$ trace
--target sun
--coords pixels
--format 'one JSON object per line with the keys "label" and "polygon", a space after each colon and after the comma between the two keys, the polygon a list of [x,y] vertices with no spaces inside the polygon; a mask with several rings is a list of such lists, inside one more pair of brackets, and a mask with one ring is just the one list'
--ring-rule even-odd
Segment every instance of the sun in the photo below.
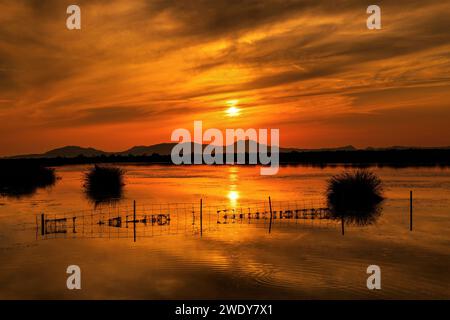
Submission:
{"label": "sun", "polygon": [[240,111],[240,109],[235,107],[229,107],[226,111],[227,115],[231,117],[233,117],[239,115]]}
{"label": "sun", "polygon": [[225,112],[228,116],[233,117],[238,116],[240,113],[240,109],[237,107],[236,107],[239,101],[240,100],[227,100],[226,103],[228,107]]}

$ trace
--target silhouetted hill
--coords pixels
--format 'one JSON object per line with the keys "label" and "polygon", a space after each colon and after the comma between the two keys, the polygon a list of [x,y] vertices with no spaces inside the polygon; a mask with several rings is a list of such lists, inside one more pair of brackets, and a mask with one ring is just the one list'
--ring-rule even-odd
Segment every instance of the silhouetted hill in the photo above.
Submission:
{"label": "silhouetted hill", "polygon": [[308,152],[327,151],[353,151],[357,150],[354,146],[350,145],[345,146],[332,148],[327,148],[309,149],[289,148],[280,148],[280,153],[293,152]]}
{"label": "silhouetted hill", "polygon": [[[164,157],[170,156],[172,149],[177,143],[160,143],[155,145],[145,146],[136,146],[124,151],[114,152],[107,152],[92,148],[87,148],[76,146],[68,146],[51,150],[41,154],[20,155],[6,158],[10,159],[41,159],[64,158],[74,158],[81,157],[92,158],[99,157],[103,158],[108,157],[142,157],[156,155]],[[318,155],[324,156],[326,154],[328,158],[334,153],[336,154],[349,155],[362,154],[363,151],[371,152],[404,151],[413,151],[422,152],[434,150],[450,150],[450,147],[441,147],[437,148],[427,147],[422,148],[418,147],[405,147],[399,146],[383,148],[375,148],[369,147],[365,149],[357,149],[351,145],[333,148],[310,149],[290,148],[280,148],[280,154],[290,154],[289,158],[301,159],[308,159]],[[259,150],[262,145],[250,140],[245,140],[245,153],[249,153],[252,148]],[[196,144],[190,142],[186,142],[191,144],[191,149],[193,154]],[[238,142],[234,142],[234,149],[236,153]],[[222,147],[221,153],[226,153],[226,147]],[[208,144],[203,144],[201,147],[202,151]],[[320,161],[316,157],[314,161]]]}
{"label": "silhouetted hill", "polygon": [[168,155],[170,154],[172,149],[176,144],[177,143],[161,143],[159,144],[147,146],[135,146],[129,149],[122,152],[118,152],[115,154],[122,155],[132,155],[136,156],[149,155],[155,154],[164,155]]}
{"label": "silhouetted hill", "polygon": [[363,150],[379,151],[398,150],[430,150],[437,149],[446,150],[450,149],[450,146],[438,147],[425,147],[407,146],[392,146],[388,147],[368,147],[365,149]]}
{"label": "silhouetted hill", "polygon": [[8,158],[57,158],[55,157],[69,158],[76,157],[81,155],[87,157],[93,157],[110,154],[109,153],[89,147],[87,148],[76,146],[64,146],[66,147],[57,148],[46,152],[42,154],[35,154],[21,155],[10,157]]}
{"label": "silhouetted hill", "polygon": [[[154,154],[158,154],[162,156],[170,155],[173,148],[177,143],[162,143],[148,146],[135,146],[124,151],[112,152],[107,152],[89,147],[71,146],[67,146],[51,150],[42,154],[33,154],[12,156],[7,158],[55,158],[59,157],[64,158],[70,158],[82,156],[86,157],[107,156],[113,155],[124,156],[149,156]],[[299,152],[322,151],[348,151],[357,150],[352,145],[334,148],[310,149],[288,148],[280,148],[279,153]],[[258,151],[261,145],[256,142],[249,140],[245,140],[245,153],[248,153],[251,147],[257,148]],[[237,150],[237,141],[234,144],[234,150]],[[191,150],[194,151],[194,143],[191,143]],[[209,144],[202,144],[202,151],[203,149]],[[222,154],[226,151],[224,146],[223,148]],[[268,148],[270,151],[270,146]]]}
{"label": "silhouetted hill", "polygon": [[76,146],[67,146],[65,147],[59,148],[51,150],[43,154],[44,157],[75,157],[81,155],[88,157],[91,157],[105,155],[109,153],[103,151],[88,147],[89,148],[85,148]]}
{"label": "silhouetted hill", "polygon": [[[170,155],[173,148],[178,143],[163,143],[149,146],[136,146],[132,148],[122,152],[114,153],[120,155],[124,155],[143,156],[147,155],[158,154],[163,156]],[[252,142],[257,148],[258,146],[257,142],[252,141],[246,141],[245,147],[246,153],[250,149],[249,146]],[[190,142],[192,152],[194,152],[194,148],[200,144]],[[201,148],[203,149],[209,144],[203,144]],[[226,148],[223,148],[222,154]],[[236,147],[237,143],[235,143],[235,151]]]}

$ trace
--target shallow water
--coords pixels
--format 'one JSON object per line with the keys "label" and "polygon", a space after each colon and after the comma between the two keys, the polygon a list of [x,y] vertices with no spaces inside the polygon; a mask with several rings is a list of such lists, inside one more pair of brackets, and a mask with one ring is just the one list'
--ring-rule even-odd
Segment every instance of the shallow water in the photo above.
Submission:
{"label": "shallow water", "polygon": [[[340,223],[324,219],[274,219],[270,234],[268,219],[221,219],[217,224],[217,209],[236,208],[236,212],[251,210],[268,211],[268,196],[273,200],[274,210],[287,206],[291,209],[322,205],[327,178],[344,170],[342,166],[322,168],[299,166],[282,167],[276,176],[259,176],[259,167],[219,166],[167,166],[123,165],[126,172],[124,198],[113,207],[102,205],[96,207],[83,193],[82,180],[86,166],[68,166],[55,168],[59,178],[56,185],[25,198],[0,198],[0,298],[112,299],[231,298],[317,299],[374,298],[450,298],[450,170],[446,168],[371,168],[383,179],[386,199],[381,216],[374,225],[362,227],[347,225],[342,236]],[[132,202],[136,199],[138,215],[144,213],[171,212],[170,225],[138,226],[134,243],[133,224],[116,228],[96,224],[97,218],[106,220],[123,212],[132,215]],[[41,212],[48,216],[77,216],[76,234],[71,233],[40,236],[39,221]],[[373,264],[380,266],[382,275],[382,290],[371,291],[366,288],[366,268]],[[72,264],[79,265],[82,271],[82,290],[66,289],[66,267]],[[414,232],[409,231],[409,190],[414,191]],[[203,199],[203,216],[202,237],[199,230],[199,198]]]}

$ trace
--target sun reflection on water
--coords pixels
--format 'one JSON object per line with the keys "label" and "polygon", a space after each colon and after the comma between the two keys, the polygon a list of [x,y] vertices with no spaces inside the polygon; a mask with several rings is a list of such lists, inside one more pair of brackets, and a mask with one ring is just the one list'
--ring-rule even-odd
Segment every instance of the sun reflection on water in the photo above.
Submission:
{"label": "sun reflection on water", "polygon": [[237,202],[237,201],[239,198],[239,192],[237,191],[229,191],[228,196],[229,201],[231,206],[236,206]]}
{"label": "sun reflection on water", "polygon": [[238,190],[237,191],[238,183],[238,176],[239,168],[233,166],[228,169],[229,173],[228,177],[229,181],[229,191],[227,197],[228,197],[230,206],[234,207],[237,205],[240,194]]}

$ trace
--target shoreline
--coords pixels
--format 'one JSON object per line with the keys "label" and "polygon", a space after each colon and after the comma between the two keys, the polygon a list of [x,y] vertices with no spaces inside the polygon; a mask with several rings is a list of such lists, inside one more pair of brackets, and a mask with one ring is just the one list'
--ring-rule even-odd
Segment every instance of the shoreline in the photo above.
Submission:
{"label": "shoreline", "polygon": [[[446,167],[450,166],[450,149],[400,149],[396,150],[368,150],[324,151],[312,151],[281,153],[279,155],[279,161],[280,165],[334,166],[341,166],[366,167],[375,166],[400,167]],[[164,165],[173,165],[170,155],[164,155],[155,154],[151,155],[114,155],[89,157],[81,155],[74,157],[47,157],[25,158],[0,158],[0,166],[16,166],[34,164],[45,166],[58,166],[84,164],[115,163],[136,163]],[[259,164],[237,164],[236,161],[234,165],[253,166],[259,166]],[[250,155],[246,152],[246,163]],[[226,164],[212,164],[215,166],[228,165]],[[196,164],[181,164],[184,166],[190,166]],[[203,163],[199,165],[207,165]]]}

